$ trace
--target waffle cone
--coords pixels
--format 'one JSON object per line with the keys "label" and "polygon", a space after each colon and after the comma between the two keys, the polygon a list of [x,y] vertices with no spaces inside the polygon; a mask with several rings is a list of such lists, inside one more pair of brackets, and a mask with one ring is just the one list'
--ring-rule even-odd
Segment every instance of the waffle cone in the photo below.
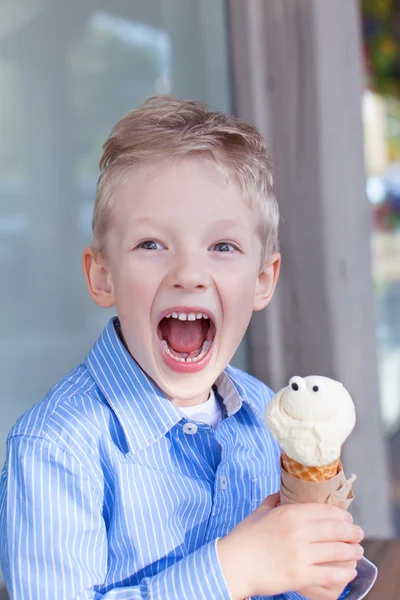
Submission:
{"label": "waffle cone", "polygon": [[325,481],[334,477],[342,470],[342,464],[339,458],[331,463],[320,467],[308,466],[303,465],[288,456],[282,451],[281,461],[283,469],[292,476],[303,481],[316,482]]}

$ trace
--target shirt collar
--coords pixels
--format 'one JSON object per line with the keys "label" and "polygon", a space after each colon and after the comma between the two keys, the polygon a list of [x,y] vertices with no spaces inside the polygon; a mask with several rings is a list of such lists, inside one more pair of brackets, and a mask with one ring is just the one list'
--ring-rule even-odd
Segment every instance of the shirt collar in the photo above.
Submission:
{"label": "shirt collar", "polygon": [[240,379],[239,374],[241,372],[229,365],[228,365],[221,375],[217,378],[216,385],[218,392],[222,397],[227,411],[228,416],[236,413],[241,408],[243,403],[247,404],[259,419],[263,420],[263,415],[254,401],[248,395],[245,387]]}
{"label": "shirt collar", "polygon": [[[163,436],[184,417],[183,412],[168,400],[158,387],[131,356],[123,344],[117,332],[120,326],[118,318],[114,317],[108,323],[89,353],[85,361],[86,367],[117,417],[124,432],[130,452],[134,453],[149,446]],[[222,397],[228,417],[234,414],[242,407],[243,402],[247,403],[259,417],[258,408],[248,399],[245,389],[235,375],[235,370],[228,366],[215,382],[218,392]]]}

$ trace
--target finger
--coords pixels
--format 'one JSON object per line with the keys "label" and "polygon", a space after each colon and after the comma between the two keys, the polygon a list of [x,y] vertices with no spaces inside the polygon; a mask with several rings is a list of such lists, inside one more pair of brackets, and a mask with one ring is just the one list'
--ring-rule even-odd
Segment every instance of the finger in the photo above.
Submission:
{"label": "finger", "polygon": [[[333,563],[345,563],[344,568],[355,568],[356,564],[355,563],[363,556],[363,548],[358,544],[353,544],[342,542],[333,542],[329,543],[323,542],[311,544],[311,550],[314,555],[310,557],[313,564],[324,564],[329,563],[331,567]],[[353,565],[345,564],[349,562],[354,563]]]}
{"label": "finger", "polygon": [[270,495],[264,499],[260,506],[261,507],[268,510],[276,507],[280,502],[280,494],[281,493],[277,492],[271,495]]}
{"label": "finger", "polygon": [[364,536],[363,530],[358,526],[348,521],[327,520],[308,524],[307,531],[308,539],[313,542],[325,542],[336,541],[353,543],[357,543],[361,542]]}
{"label": "finger", "polygon": [[358,560],[354,561],[350,561],[338,562],[334,562],[328,563],[328,566],[336,566],[341,568],[346,567],[353,568],[351,569],[356,569]]}
{"label": "finger", "polygon": [[320,586],[312,586],[295,591],[301,595],[309,600],[337,600],[343,591],[346,586],[339,585],[335,587],[327,588]]}
{"label": "finger", "polygon": [[304,503],[290,506],[296,506],[296,510],[303,511],[307,519],[313,521],[320,520],[336,520],[353,522],[352,514],[336,506],[328,504]]}
{"label": "finger", "polygon": [[343,588],[351,581],[357,577],[357,573],[356,569],[347,567],[341,568],[328,565],[316,565],[311,570],[311,575],[310,580],[313,585],[321,586],[327,588],[339,586],[343,586]]}

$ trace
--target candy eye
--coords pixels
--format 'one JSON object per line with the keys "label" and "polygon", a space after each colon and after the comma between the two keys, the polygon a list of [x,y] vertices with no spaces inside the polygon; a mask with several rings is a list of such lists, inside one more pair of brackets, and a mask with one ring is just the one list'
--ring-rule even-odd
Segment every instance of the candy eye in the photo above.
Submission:
{"label": "candy eye", "polygon": [[291,389],[295,391],[299,391],[299,390],[303,391],[306,389],[306,385],[304,379],[299,376],[293,376],[289,381],[289,385]]}
{"label": "candy eye", "polygon": [[314,392],[318,392],[319,388],[317,385],[314,385],[312,389],[313,389]]}

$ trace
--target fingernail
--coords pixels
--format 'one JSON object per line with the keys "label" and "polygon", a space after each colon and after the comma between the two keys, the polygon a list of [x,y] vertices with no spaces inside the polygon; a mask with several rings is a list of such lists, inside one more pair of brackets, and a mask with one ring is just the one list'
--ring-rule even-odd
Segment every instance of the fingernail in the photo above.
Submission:
{"label": "fingernail", "polygon": [[360,527],[358,527],[357,530],[359,539],[362,540],[364,537],[364,532],[362,528]]}
{"label": "fingernail", "polygon": [[353,516],[349,513],[348,514],[348,519],[352,524],[353,520]]}

